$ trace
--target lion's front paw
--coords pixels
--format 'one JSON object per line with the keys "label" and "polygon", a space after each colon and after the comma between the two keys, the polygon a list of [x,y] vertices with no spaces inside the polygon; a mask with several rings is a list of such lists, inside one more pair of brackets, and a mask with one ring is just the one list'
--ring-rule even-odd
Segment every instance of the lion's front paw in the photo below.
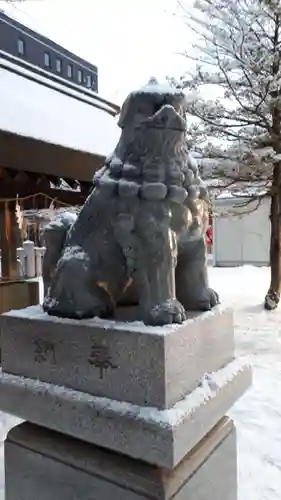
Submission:
{"label": "lion's front paw", "polygon": [[220,303],[219,297],[218,293],[211,288],[204,288],[199,295],[192,296],[188,298],[184,303],[186,310],[205,311],[211,310],[215,306]]}
{"label": "lion's front paw", "polygon": [[156,326],[162,326],[166,324],[179,323],[181,324],[186,318],[185,310],[181,303],[177,299],[168,299],[163,303],[159,305],[153,307],[146,322],[148,324]]}
{"label": "lion's front paw", "polygon": [[199,310],[203,310],[203,311],[212,309],[215,306],[220,302],[218,293],[214,290],[212,288],[208,288],[203,291],[201,299],[198,302]]}

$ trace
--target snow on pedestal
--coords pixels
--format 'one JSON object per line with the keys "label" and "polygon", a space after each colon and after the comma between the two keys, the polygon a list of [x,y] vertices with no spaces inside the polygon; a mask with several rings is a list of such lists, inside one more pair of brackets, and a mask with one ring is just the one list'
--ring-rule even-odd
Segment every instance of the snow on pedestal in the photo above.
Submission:
{"label": "snow on pedestal", "polygon": [[[3,372],[0,377],[0,408],[30,422],[11,432],[6,442],[6,500],[16,500],[20,490],[22,500],[28,500],[38,493],[38,477],[43,473],[48,486],[41,499],[68,498],[57,477],[68,477],[68,463],[72,468],[72,482],[79,498],[86,497],[80,475],[82,470],[90,475],[88,488],[99,492],[98,498],[140,499],[149,497],[161,500],[179,499],[186,495],[194,500],[223,500],[236,500],[237,494],[235,430],[232,421],[223,417],[251,383],[251,369],[246,361],[234,360],[232,311],[219,307],[210,312],[193,315],[181,325],[168,325],[162,328],[146,326],[139,322],[121,322],[96,319],[82,321],[48,317],[38,306],[5,314],[1,319]],[[96,463],[104,462],[101,484],[97,479]],[[48,443],[53,443],[52,462],[46,459]],[[224,481],[213,472],[218,469],[223,471]],[[135,474],[135,490],[128,478]],[[83,458],[89,453],[90,469]],[[122,459],[122,473],[117,466]],[[80,455],[82,463],[74,459]],[[36,425],[50,430],[39,430]],[[27,441],[30,445],[26,451]]]}
{"label": "snow on pedestal", "polygon": [[[235,405],[229,414],[234,419],[237,426],[238,452],[238,488],[240,500],[247,500],[251,499],[260,500],[278,500],[281,496],[280,473],[279,466],[281,458],[279,442],[276,438],[281,432],[281,402],[278,396],[281,390],[280,367],[281,344],[280,339],[281,309],[277,309],[274,313],[264,311],[262,302],[264,292],[267,288],[270,280],[270,270],[266,267],[245,266],[233,268],[213,268],[209,269],[211,283],[223,299],[224,304],[234,307],[235,321],[236,352],[251,356],[253,361],[255,382],[250,390]],[[0,413],[2,425],[2,442],[6,434],[11,427],[20,424],[19,420],[5,413]],[[0,466],[0,498],[4,497],[4,492],[1,488],[4,484],[3,445],[2,448],[2,469]],[[222,499],[228,498],[222,493]],[[218,476],[215,471],[214,477]],[[217,470],[221,470],[220,465]]]}

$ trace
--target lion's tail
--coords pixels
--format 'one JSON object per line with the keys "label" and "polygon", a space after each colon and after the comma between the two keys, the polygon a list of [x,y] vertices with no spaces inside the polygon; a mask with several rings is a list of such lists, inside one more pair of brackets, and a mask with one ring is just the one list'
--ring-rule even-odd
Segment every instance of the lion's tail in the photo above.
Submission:
{"label": "lion's tail", "polygon": [[54,275],[56,266],[61,256],[68,232],[77,218],[76,214],[69,213],[65,213],[53,219],[44,229],[43,237],[45,246],[46,248],[43,260],[42,274],[44,285],[44,295],[46,295]]}

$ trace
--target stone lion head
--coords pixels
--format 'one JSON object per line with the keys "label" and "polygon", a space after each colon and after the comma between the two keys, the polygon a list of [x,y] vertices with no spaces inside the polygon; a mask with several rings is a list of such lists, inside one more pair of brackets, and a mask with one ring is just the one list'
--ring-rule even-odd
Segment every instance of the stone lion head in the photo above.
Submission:
{"label": "stone lion head", "polygon": [[173,88],[168,85],[159,85],[156,80],[151,80],[148,84],[137,91],[131,92],[123,104],[119,118],[119,126],[122,130],[119,142],[113,154],[107,161],[105,167],[97,173],[94,179],[94,184],[107,191],[115,191],[121,196],[136,196],[150,200],[157,200],[166,199],[181,205],[187,200],[189,206],[193,206],[193,200],[201,195],[196,186],[200,184],[197,166],[191,160],[188,153],[186,139],[186,97],[182,90]]}
{"label": "stone lion head", "polygon": [[162,169],[162,177],[167,165],[167,160],[171,160],[186,149],[186,143],[185,139],[186,129],[186,100],[184,92],[166,85],[159,85],[156,81],[152,80],[149,84],[136,91],[129,94],[122,107],[118,123],[122,130],[121,138],[116,153],[121,155],[123,160],[127,162],[141,164],[147,163],[152,161],[155,166],[158,162],[159,174]]}

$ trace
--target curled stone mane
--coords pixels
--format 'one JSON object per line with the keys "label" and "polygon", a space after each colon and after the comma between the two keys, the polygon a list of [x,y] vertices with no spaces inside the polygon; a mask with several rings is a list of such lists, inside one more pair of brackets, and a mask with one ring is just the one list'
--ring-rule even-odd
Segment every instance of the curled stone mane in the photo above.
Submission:
{"label": "curled stone mane", "polygon": [[[187,217],[195,229],[200,224],[206,226],[207,218],[207,211],[205,203],[208,199],[207,192],[200,177],[196,161],[188,153],[185,134],[186,124],[185,118],[186,106],[186,98],[184,93],[180,90],[158,85],[154,81],[136,92],[132,92],[124,102],[119,119],[119,125],[122,130],[121,136],[113,154],[108,158],[104,167],[94,177],[94,186],[98,186],[104,193],[114,194],[122,198],[137,197],[153,201],[165,199],[188,208],[190,212]],[[165,105],[166,112],[162,112]]]}
{"label": "curled stone mane", "polygon": [[185,140],[185,112],[186,108],[185,95],[180,91],[151,84],[136,92],[132,92],[126,100],[122,108],[119,120],[119,125],[122,130],[121,136],[113,154],[107,161],[105,167],[94,176],[94,185],[100,188],[117,194],[121,197],[136,196],[152,201],[167,199],[182,204],[188,196],[188,189],[198,176],[198,172],[191,168]]}

